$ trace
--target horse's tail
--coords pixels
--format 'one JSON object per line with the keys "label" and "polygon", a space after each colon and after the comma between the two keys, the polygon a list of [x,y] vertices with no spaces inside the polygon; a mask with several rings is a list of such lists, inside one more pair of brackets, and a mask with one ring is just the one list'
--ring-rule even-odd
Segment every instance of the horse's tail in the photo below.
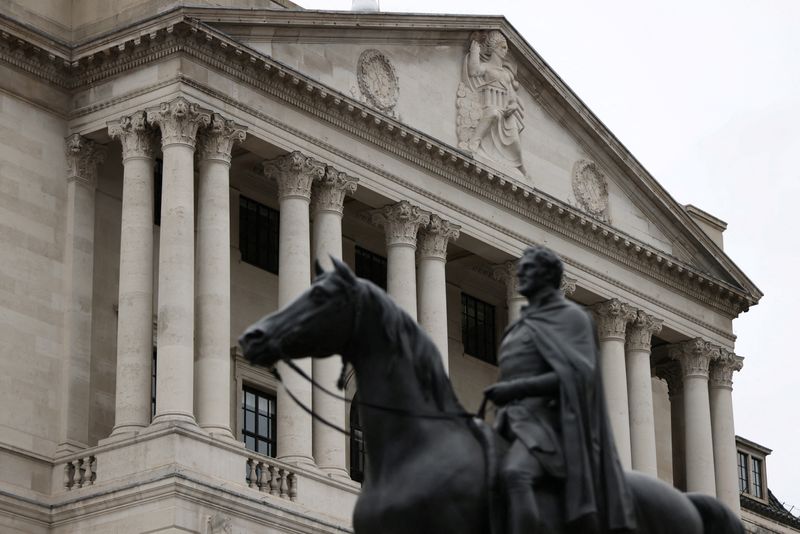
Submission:
{"label": "horse's tail", "polygon": [[717,499],[708,495],[697,493],[690,493],[686,495],[701,515],[704,528],[704,534],[745,534],[744,526],[741,521],[730,509],[730,508]]}

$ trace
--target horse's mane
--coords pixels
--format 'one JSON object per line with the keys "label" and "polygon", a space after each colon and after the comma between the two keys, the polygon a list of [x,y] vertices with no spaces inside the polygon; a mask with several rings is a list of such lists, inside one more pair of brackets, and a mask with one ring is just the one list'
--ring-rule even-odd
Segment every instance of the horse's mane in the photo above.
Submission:
{"label": "horse's mane", "polygon": [[439,409],[445,410],[448,406],[461,408],[443,366],[439,350],[430,338],[406,312],[380,288],[368,280],[358,278],[357,283],[362,291],[363,299],[369,301],[360,303],[380,313],[379,321],[388,337],[389,343],[399,348],[399,356],[408,360],[412,365],[416,377],[425,397],[431,396]]}

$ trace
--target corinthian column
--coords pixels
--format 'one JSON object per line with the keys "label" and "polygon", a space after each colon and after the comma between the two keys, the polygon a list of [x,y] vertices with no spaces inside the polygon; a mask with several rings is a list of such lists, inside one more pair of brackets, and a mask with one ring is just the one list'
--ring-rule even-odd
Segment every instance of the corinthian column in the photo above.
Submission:
{"label": "corinthian column", "polygon": [[576,289],[577,280],[566,275],[563,275],[560,284],[560,289],[565,296],[568,297],[572,296],[575,293]]}
{"label": "corinthian column", "polygon": [[145,111],[140,111],[108,124],[109,136],[120,140],[122,147],[123,181],[120,248],[119,295],[118,307],[115,421],[112,436],[135,433],[149,425],[151,414],[151,376],[153,341],[153,222],[154,200],[154,150],[156,146],[156,132],[147,124]]}
{"label": "corinthian column", "polygon": [[710,402],[714,461],[717,497],[730,507],[735,513],[739,514],[740,508],[734,422],[732,400],[732,380],[733,372],[741,370],[743,363],[743,358],[723,349],[720,353],[720,359],[711,362],[710,369]]}
{"label": "corinthian column", "polygon": [[635,309],[617,299],[613,299],[597,304],[593,308],[600,344],[600,360],[602,379],[609,417],[619,457],[623,467],[629,470],[632,466],[625,356],[625,338],[626,324],[636,317]]}
{"label": "corinthian column", "polygon": [[384,228],[386,237],[387,255],[387,293],[415,320],[417,316],[417,303],[415,255],[418,227],[428,225],[430,221],[430,214],[404,200],[392,205],[368,212],[373,223]]}
{"label": "corinthian column", "polygon": [[677,362],[669,361],[659,364],[655,369],[656,376],[666,381],[668,388],[668,393],[670,404],[671,448],[672,458],[672,475],[674,487],[686,492],[686,485],[685,420],[684,416],[685,412],[683,398],[683,376],[680,366]]}
{"label": "corinthian column", "polygon": [[420,324],[433,341],[441,355],[444,368],[448,371],[449,363],[447,320],[447,303],[445,270],[447,245],[450,240],[458,239],[460,227],[445,220],[434,214],[430,216],[430,223],[422,232],[420,239],[418,282],[418,308]]}
{"label": "corinthian column", "polygon": [[[264,163],[264,174],[276,180],[278,188],[280,209],[278,303],[279,309],[284,307],[310,286],[310,243],[309,210],[312,182],[324,178],[325,166],[321,163],[296,151]],[[313,465],[312,446],[312,419],[286,394],[286,387],[307,407],[312,403],[311,385],[280,362],[278,367],[283,379],[283,386],[277,391],[277,412],[278,457],[287,462]],[[294,362],[308,374],[312,374],[312,363],[308,358]]]}
{"label": "corinthian column", "polygon": [[655,318],[640,310],[628,328],[626,350],[626,367],[631,439],[631,456],[633,469],[658,477],[658,473],[655,432],[650,359],[652,334],[660,332],[663,321]]}
{"label": "corinthian column", "polygon": [[519,319],[522,307],[526,304],[526,298],[518,293],[517,260],[505,262],[494,266],[492,273],[494,279],[503,283],[506,288],[506,292],[508,315],[508,325],[512,324]]}
{"label": "corinthian column", "polygon": [[230,420],[230,219],[229,174],[233,144],[245,140],[246,128],[215,113],[211,118],[210,127],[200,136],[197,229],[196,341],[198,345],[195,366],[196,401],[195,406],[198,423],[206,430],[233,439]]}
{"label": "corinthian column", "polygon": [[69,454],[87,446],[88,440],[92,321],[95,195],[97,168],[104,158],[105,148],[75,133],[66,139],[67,181],[67,213],[65,237],[63,292],[64,298],[64,349],[62,415],[62,424],[56,455]]}
{"label": "corinthian column", "polygon": [[[327,269],[332,269],[331,257],[342,259],[342,228],[343,204],[346,194],[352,194],[356,189],[358,180],[329,166],[325,166],[324,176],[312,187],[312,210],[314,222],[313,230],[316,260]],[[344,435],[314,419],[313,426],[313,455],[319,467],[334,476],[349,479],[346,467],[346,439]],[[324,419],[341,428],[345,427],[345,403],[324,394],[318,389],[313,389],[313,410]],[[338,355],[327,358],[313,360],[313,377],[320,383],[329,388],[334,388],[342,368],[342,361]]]}
{"label": "corinthian column", "polygon": [[194,331],[194,237],[194,151],[198,129],[209,124],[211,114],[180,97],[147,112],[148,122],[157,126],[161,130],[163,162],[158,284],[158,328],[157,339],[158,369],[156,381],[156,415],[153,422],[181,421],[194,424],[193,405]]}
{"label": "corinthian column", "polygon": [[685,449],[686,459],[686,491],[696,491],[716,496],[715,475],[708,382],[710,361],[719,355],[719,348],[699,338],[678,344],[671,348],[669,354],[671,358],[679,362],[682,370],[684,386]]}

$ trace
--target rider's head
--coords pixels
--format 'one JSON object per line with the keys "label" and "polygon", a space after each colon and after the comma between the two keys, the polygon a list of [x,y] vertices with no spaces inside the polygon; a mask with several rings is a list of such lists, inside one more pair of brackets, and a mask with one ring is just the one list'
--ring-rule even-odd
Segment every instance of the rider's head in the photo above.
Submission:
{"label": "rider's head", "polygon": [[559,257],[551,250],[542,246],[534,246],[526,249],[518,263],[517,271],[519,286],[518,292],[528,298],[543,288],[559,288],[563,273],[563,264]]}

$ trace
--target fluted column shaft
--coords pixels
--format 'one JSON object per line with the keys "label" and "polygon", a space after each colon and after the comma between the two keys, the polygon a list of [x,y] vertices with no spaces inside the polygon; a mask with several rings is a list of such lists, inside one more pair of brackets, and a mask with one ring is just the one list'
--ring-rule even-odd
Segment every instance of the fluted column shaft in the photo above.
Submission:
{"label": "fluted column shaft", "polygon": [[430,214],[404,200],[381,209],[371,211],[369,215],[373,223],[384,228],[386,237],[387,255],[387,292],[412,318],[417,319],[417,300],[415,254],[417,238],[417,232],[420,226],[424,226],[430,223]]}
{"label": "fluted column shaft", "polygon": [[712,362],[710,368],[710,401],[716,489],[718,498],[726,504],[736,513],[740,513],[740,505],[738,481],[737,462],[732,396],[732,378],[733,372],[742,369],[743,358],[727,351],[722,350],[720,359]]}
{"label": "fluted column shaft", "polygon": [[595,316],[600,344],[600,361],[603,385],[608,413],[618,453],[622,465],[626,470],[632,467],[625,354],[625,338],[626,324],[635,318],[636,313],[634,309],[616,299],[611,300],[595,305],[593,311]]}
{"label": "fluted column shaft", "polygon": [[[323,178],[325,171],[324,165],[296,151],[264,163],[264,174],[277,180],[280,208],[278,305],[282,309],[310,286],[310,228],[309,207],[312,183]],[[312,435],[312,419],[286,393],[287,387],[305,406],[312,406],[312,393],[310,384],[283,364],[279,363],[278,368],[283,378],[283,386],[277,390],[277,410],[278,458],[293,463],[313,464]],[[308,374],[312,374],[312,361],[306,358],[293,362]]]}
{"label": "fluted column shaft", "polygon": [[112,138],[118,138],[122,146],[123,182],[120,246],[120,258],[115,409],[115,423],[112,436],[135,433],[149,425],[151,416],[151,379],[153,340],[153,252],[154,170],[154,150],[157,142],[154,130],[147,124],[145,111],[141,111],[109,124],[109,133]]}
{"label": "fluted column shaft", "polygon": [[508,261],[494,266],[492,274],[494,279],[503,283],[506,288],[506,298],[508,314],[508,325],[512,324],[520,318],[521,310],[528,300],[518,292],[517,261],[514,261]]}
{"label": "fluted column shaft", "polygon": [[193,385],[194,351],[195,261],[194,232],[194,151],[198,129],[210,123],[210,113],[180,97],[148,112],[148,121],[161,129],[163,162],[158,285],[158,326],[157,341],[158,369],[156,383],[156,415],[153,422],[181,421],[195,423],[193,411],[194,397]]}
{"label": "fluted column shaft", "polygon": [[626,347],[626,366],[631,442],[631,457],[633,469],[658,477],[658,473],[651,375],[650,359],[652,334],[657,333],[661,330],[662,322],[640,310],[633,321],[628,327]]}
{"label": "fluted column shaft", "polygon": [[[342,228],[343,204],[346,194],[354,192],[357,186],[357,179],[337,170],[330,166],[326,166],[324,177],[313,185],[312,192],[312,202],[314,257],[327,271],[332,268],[330,257],[342,259]],[[349,479],[346,464],[346,436],[319,421],[313,420],[313,455],[319,467],[333,476]],[[341,428],[345,426],[346,404],[342,401],[325,395],[318,389],[313,389],[313,410],[327,421]],[[328,358],[313,360],[313,376],[317,381],[330,389],[334,389],[342,368],[341,356],[336,355]]]}
{"label": "fluted column shaft", "polygon": [[458,239],[460,227],[442,219],[437,215],[431,215],[429,224],[422,232],[420,238],[418,277],[418,311],[420,324],[425,332],[430,336],[440,353],[445,371],[449,368],[448,330],[447,323],[446,262],[448,241]]}
{"label": "fluted column shaft", "polygon": [[195,411],[199,425],[210,432],[233,439],[230,417],[230,269],[230,208],[229,177],[231,153],[234,143],[244,141],[245,128],[214,113],[209,128],[201,135],[199,147],[199,167],[197,233],[196,327],[197,357],[195,363]]}
{"label": "fluted column shaft", "polygon": [[709,364],[715,356],[715,349],[713,345],[698,338],[678,345],[670,349],[670,357],[680,362],[684,382],[683,391],[685,430],[686,486],[687,491],[696,491],[716,496],[716,488],[708,382]]}
{"label": "fluted column shaft", "polygon": [[64,266],[64,346],[65,354],[63,372],[62,425],[56,454],[61,456],[88,446],[93,284],[95,194],[97,167],[103,160],[104,149],[93,142],[75,134],[66,138],[67,180],[67,194]]}
{"label": "fluted column shaft", "polygon": [[685,434],[683,392],[683,377],[679,362],[667,361],[658,365],[655,370],[657,376],[667,382],[670,405],[671,445],[672,455],[672,475],[674,487],[682,491],[686,491]]}

